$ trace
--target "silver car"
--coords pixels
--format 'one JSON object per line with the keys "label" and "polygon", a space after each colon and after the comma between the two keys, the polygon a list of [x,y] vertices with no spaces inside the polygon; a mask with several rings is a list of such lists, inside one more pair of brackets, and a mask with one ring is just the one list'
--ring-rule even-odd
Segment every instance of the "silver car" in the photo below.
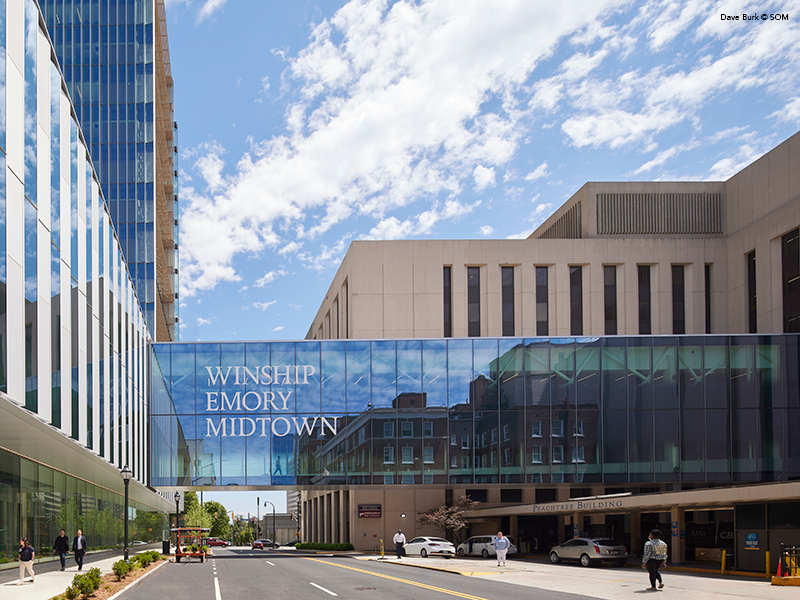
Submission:
{"label": "silver car", "polygon": [[549,556],[552,563],[557,564],[563,561],[570,560],[579,561],[581,565],[586,567],[605,562],[610,562],[617,566],[625,566],[629,555],[626,546],[612,539],[604,538],[574,538],[564,543],[554,546],[551,550]]}
{"label": "silver car", "polygon": [[[491,556],[496,556],[497,552],[494,546],[497,535],[485,535],[483,536],[474,536],[469,538],[457,547],[457,553],[459,556],[474,555],[480,555],[484,558],[488,558]],[[510,555],[516,554],[518,550],[514,539],[509,536],[504,536],[509,540],[510,544],[507,554]]]}

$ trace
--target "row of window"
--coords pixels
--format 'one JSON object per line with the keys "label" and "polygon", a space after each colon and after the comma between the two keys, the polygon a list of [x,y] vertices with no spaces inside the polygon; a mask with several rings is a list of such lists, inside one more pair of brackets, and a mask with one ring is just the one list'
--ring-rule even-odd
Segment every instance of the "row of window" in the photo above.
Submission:
{"label": "row of window", "polygon": [[[782,237],[782,287],[784,322],[784,333],[800,333],[800,229],[795,229]],[[686,277],[684,265],[671,264],[672,334],[686,334]],[[618,335],[618,310],[617,265],[603,265],[604,335]],[[637,265],[638,319],[638,333],[644,335],[653,334],[652,315],[651,265]],[[549,266],[535,266],[535,315],[537,336],[550,336],[549,319]],[[467,336],[477,337],[481,336],[481,294],[480,267],[467,267]],[[583,318],[583,267],[573,264],[569,269],[570,336],[584,335]],[[515,272],[513,266],[501,266],[501,298],[502,336],[516,336],[514,316],[515,310]],[[749,333],[757,333],[756,273],[755,250],[746,254],[748,329]],[[452,308],[452,266],[443,266],[443,279],[444,337],[453,337]],[[712,334],[712,264],[704,264],[705,333]]]}
{"label": "row of window", "polygon": [[[474,468],[497,468],[497,451],[492,451],[486,454],[474,456]],[[471,456],[454,456],[450,457],[450,468],[457,469],[471,469]],[[411,465],[415,464],[413,446],[404,446],[400,448],[401,454],[401,464]],[[571,463],[576,464],[585,463],[585,446],[577,445],[572,448]],[[552,450],[552,457],[550,463],[555,464],[564,464],[564,445],[553,445]],[[395,464],[395,446],[384,446],[383,451],[383,464]],[[531,451],[531,464],[543,464],[543,457],[542,446],[532,446]],[[423,446],[423,464],[435,464],[433,446]],[[366,454],[363,450],[360,455],[352,457],[352,470],[356,471],[358,466],[366,466]],[[507,447],[503,451],[503,459],[504,465],[509,466],[513,464],[512,449]]]}

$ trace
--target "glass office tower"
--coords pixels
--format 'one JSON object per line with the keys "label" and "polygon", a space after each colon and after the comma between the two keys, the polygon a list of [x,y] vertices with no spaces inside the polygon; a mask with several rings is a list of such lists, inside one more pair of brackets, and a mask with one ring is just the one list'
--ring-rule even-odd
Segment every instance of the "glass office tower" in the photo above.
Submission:
{"label": "glass office tower", "polygon": [[177,183],[177,127],[173,118],[173,89],[163,0],[41,0],[42,12],[93,160],[104,195],[151,332],[156,340],[173,341],[177,339],[178,304]]}

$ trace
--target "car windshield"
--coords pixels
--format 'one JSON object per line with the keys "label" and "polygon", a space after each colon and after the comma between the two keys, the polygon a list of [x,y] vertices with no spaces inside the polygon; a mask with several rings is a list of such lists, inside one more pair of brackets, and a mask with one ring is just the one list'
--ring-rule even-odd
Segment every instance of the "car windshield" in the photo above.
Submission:
{"label": "car windshield", "polygon": [[613,539],[596,539],[598,540],[593,540],[594,543],[601,546],[619,546],[624,545]]}

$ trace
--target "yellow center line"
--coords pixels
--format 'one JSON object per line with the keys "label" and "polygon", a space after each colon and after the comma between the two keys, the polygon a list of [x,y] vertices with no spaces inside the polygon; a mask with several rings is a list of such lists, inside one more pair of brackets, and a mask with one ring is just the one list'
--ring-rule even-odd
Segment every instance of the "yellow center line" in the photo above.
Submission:
{"label": "yellow center line", "polygon": [[363,573],[382,578],[438,592],[455,596],[469,600],[486,600],[485,598],[434,586],[379,573],[374,572],[354,567],[342,565],[336,563],[308,557],[303,557],[304,559],[330,565],[341,568]]}

